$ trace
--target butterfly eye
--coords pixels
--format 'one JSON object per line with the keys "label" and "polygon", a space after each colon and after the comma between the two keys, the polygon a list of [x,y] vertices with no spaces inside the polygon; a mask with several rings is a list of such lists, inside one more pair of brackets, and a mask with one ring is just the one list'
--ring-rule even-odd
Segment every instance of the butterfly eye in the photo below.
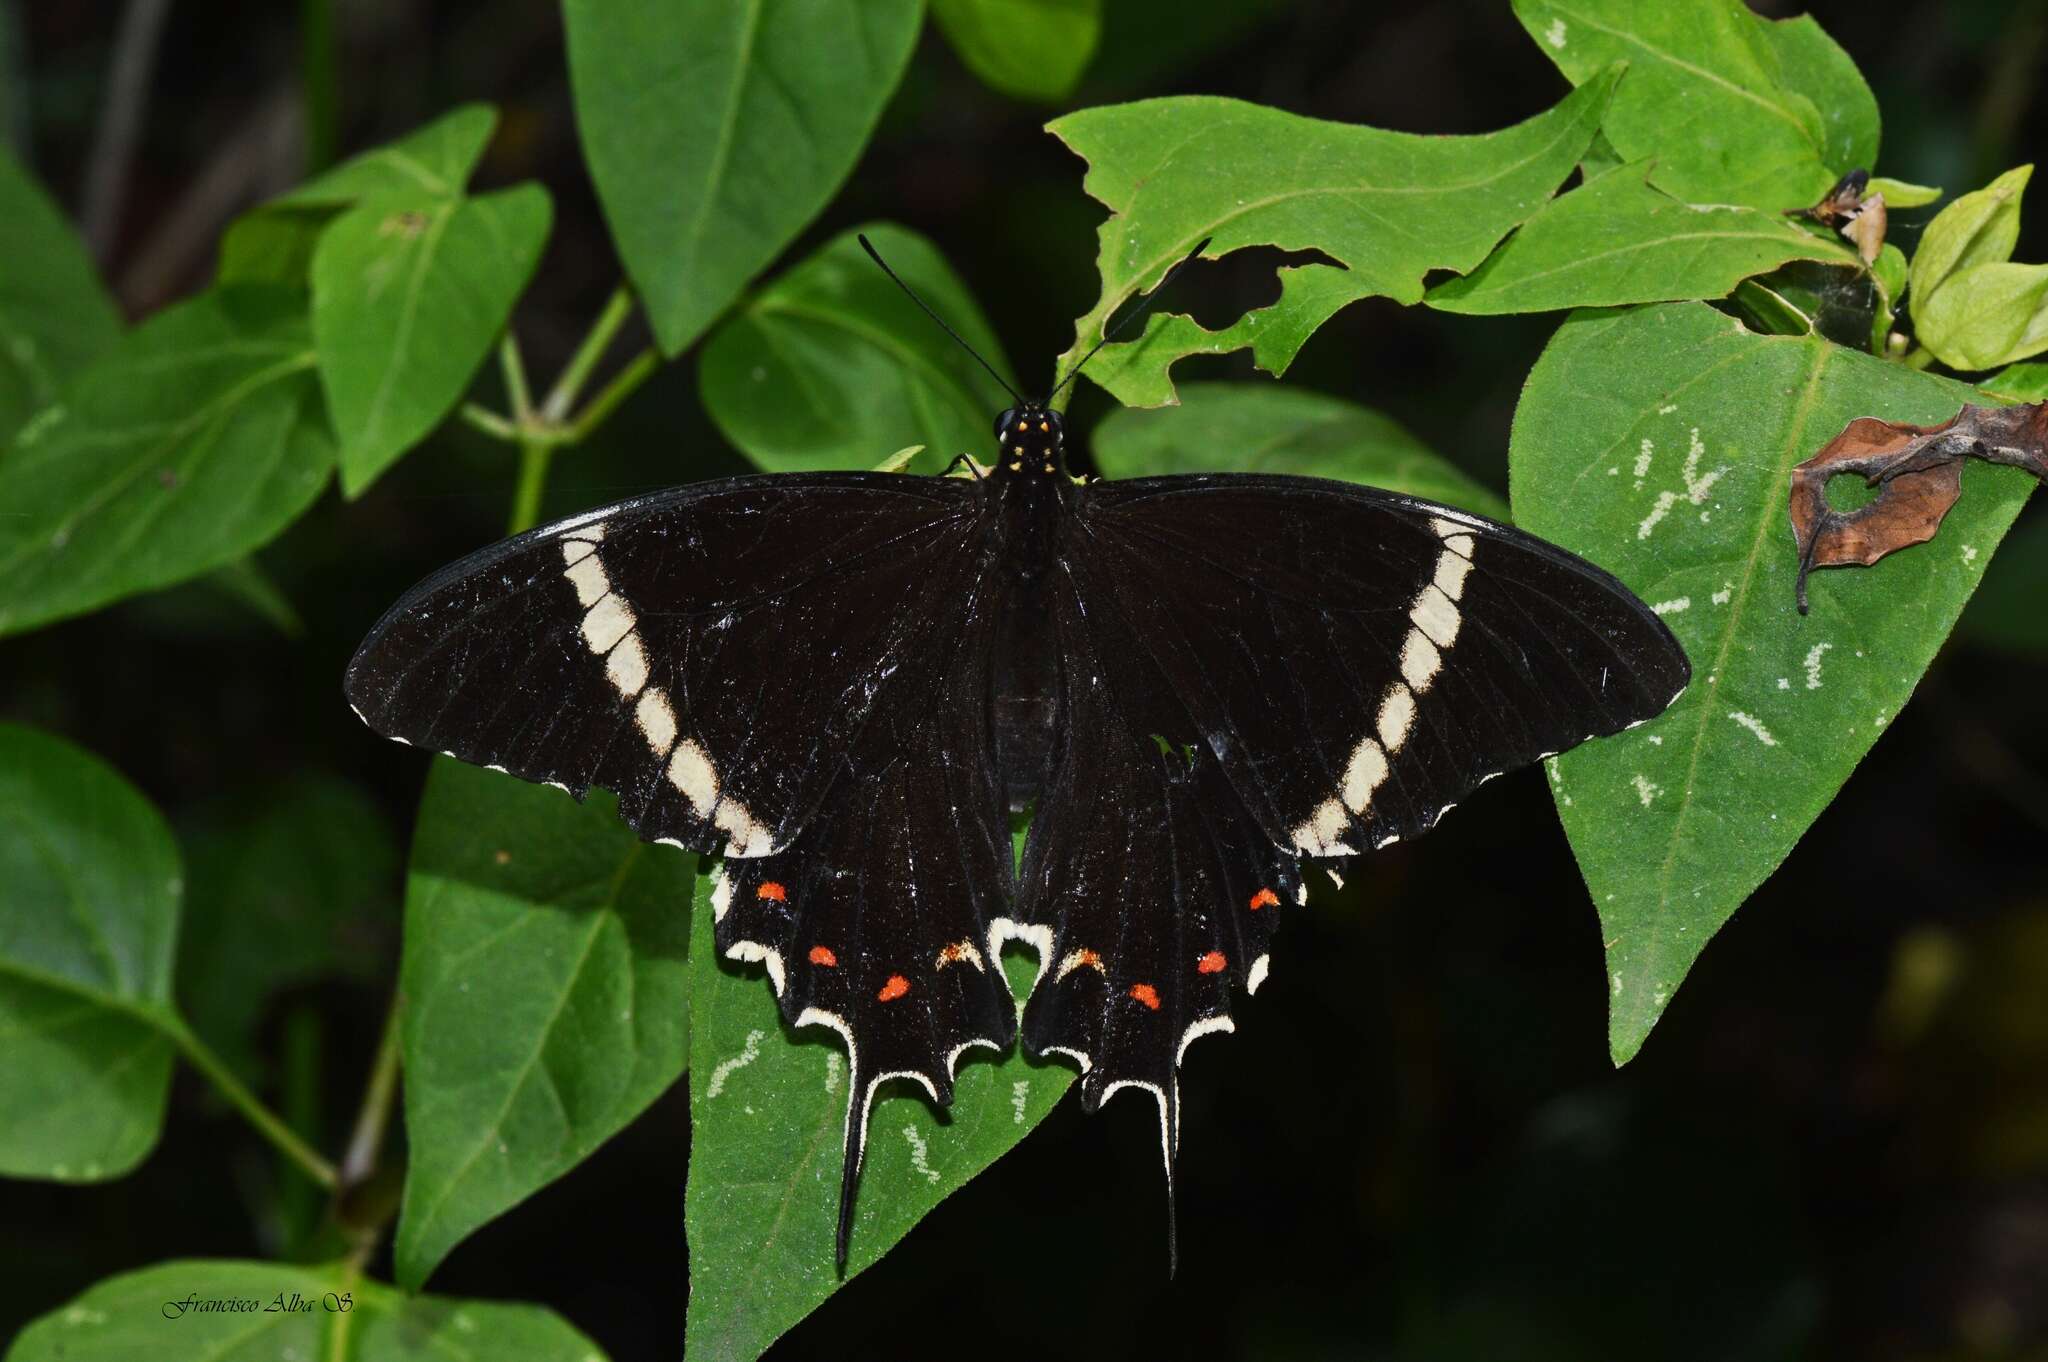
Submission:
{"label": "butterfly eye", "polygon": [[994,424],[994,433],[1000,438],[1005,435],[1017,419],[1017,410],[1013,408],[1005,411],[998,416]]}

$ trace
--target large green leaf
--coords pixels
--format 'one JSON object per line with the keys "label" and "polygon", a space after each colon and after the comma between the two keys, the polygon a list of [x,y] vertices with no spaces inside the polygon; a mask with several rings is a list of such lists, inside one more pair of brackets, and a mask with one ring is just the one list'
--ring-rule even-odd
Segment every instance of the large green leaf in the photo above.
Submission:
{"label": "large green leaf", "polygon": [[1446,503],[1505,520],[1509,512],[1505,501],[1457,468],[1383,413],[1313,390],[1261,382],[1231,383],[1182,384],[1179,407],[1152,409],[1114,409],[1093,433],[1091,446],[1099,472],[1110,478],[1221,471],[1272,473],[1349,480]]}
{"label": "large green leaf", "polygon": [[2020,222],[2020,201],[2033,169],[2029,163],[2004,173],[1983,189],[1960,196],[1928,223],[1911,261],[1910,308],[1917,330],[1925,307],[1952,275],[1984,265],[2008,261],[2017,242]]}
{"label": "large green leaf", "polygon": [[1439,284],[1426,298],[1430,305],[1451,312],[1486,314],[1556,310],[1574,307],[1723,297],[1745,278],[1771,271],[1794,259],[1858,266],[1858,257],[1846,244],[1811,233],[1783,215],[1730,205],[1685,203],[1653,187],[1646,178],[1650,162],[1620,166],[1543,206],[1471,274]]}
{"label": "large green leaf", "polygon": [[415,1289],[459,1240],[580,1162],[675,1082],[687,1059],[689,1021],[686,958],[693,861],[675,850],[638,841],[615,815],[616,801],[600,792],[581,805],[564,792],[448,760],[436,761],[419,812],[407,889],[402,987],[406,1114],[410,1153],[395,1250],[396,1278]]}
{"label": "large green leaf", "polygon": [[[873,1109],[845,1277],[834,1269],[834,1246],[848,1077],[839,1039],[820,1029],[792,1032],[781,1024],[774,998],[758,970],[738,971],[717,962],[707,873],[700,875],[692,938],[691,1152],[685,1204],[691,1274],[685,1353],[696,1362],[750,1359],[893,1246],[931,1209],[1015,1144],[1049,1113],[1075,1076],[1065,1066],[1033,1064],[1015,1050],[997,1062],[988,1050],[971,1051],[961,1062],[948,1121],[940,1122],[922,1094],[899,1083],[883,1088]],[[1036,967],[1014,955],[1004,961],[1012,991],[1025,997]]]}
{"label": "large green leaf", "polygon": [[0,634],[16,632],[190,578],[238,559],[279,533],[317,498],[334,459],[333,443],[324,425],[303,314],[288,291],[251,287],[211,292],[158,313],[77,378],[61,400],[23,430],[0,460],[0,573]]}
{"label": "large green leaf", "polygon": [[361,1280],[342,1264],[293,1265],[256,1261],[182,1259],[107,1278],[27,1327],[5,1355],[5,1362],[183,1362],[578,1362],[605,1362],[596,1344],[550,1310],[534,1305],[406,1295],[380,1282]]}
{"label": "large green leaf", "polygon": [[321,379],[341,445],[340,464],[343,493],[354,498],[395,460],[432,430],[463,395],[500,333],[538,261],[552,221],[550,197],[536,184],[475,198],[430,199],[410,194],[381,194],[367,199],[335,220],[321,236],[312,261],[313,321]]}
{"label": "large green leaf", "polygon": [[577,122],[588,164],[616,244],[664,353],[683,350],[810,221],[849,174],[907,64],[922,18],[921,0],[680,0],[667,4],[620,4],[612,0],[563,0]]}
{"label": "large green leaf", "polygon": [[1997,261],[1952,273],[1928,301],[1917,310],[1918,338],[1945,365],[1964,371],[1985,371],[2048,350],[2048,265]]}
{"label": "large green leaf", "polygon": [[1797,614],[1793,586],[1798,562],[1787,513],[1789,473],[1857,416],[1930,423],[1950,418],[1974,390],[1811,337],[1759,337],[1703,304],[1682,304],[1569,318],[1533,370],[1514,421],[1510,478],[1518,523],[1611,569],[1659,611],[1689,652],[1695,676],[1680,701],[1656,721],[1555,758],[1550,769],[1559,810],[1602,921],[1610,992],[1610,1043],[1617,1061],[1633,1056],[1706,941],[1780,862],[1906,702],[2033,483],[2017,470],[1971,466],[1963,496],[1934,541],[1863,569],[1816,572],[1811,584],[1812,615]]}
{"label": "large green leaf", "polygon": [[0,1175],[89,1182],[121,1175],[147,1156],[161,1130],[173,1049],[162,1028],[172,1019],[170,997],[182,876],[176,845],[157,811],[113,770],[77,747],[26,728],[0,724],[0,1114]]}
{"label": "large green leaf", "polygon": [[1879,129],[1878,106],[1854,64],[1808,15],[1785,21],[1766,20],[1737,0],[1513,0],[1517,16],[1544,52],[1575,85],[1589,82],[1618,61],[1629,66],[1602,125],[1603,135],[1627,162],[1654,158],[1653,183],[1681,199],[1698,203],[1734,203],[1776,212],[1815,203],[1843,171],[1875,164]]}
{"label": "large green leaf", "polygon": [[1615,78],[1611,72],[1571,93],[1553,109],[1504,131],[1476,136],[1421,136],[1316,120],[1229,99],[1178,96],[1085,110],[1054,121],[1049,128],[1089,164],[1084,187],[1112,211],[1099,229],[1100,300],[1077,324],[1076,346],[1062,359],[1061,372],[1099,339],[1112,313],[1159,278],[1206,237],[1210,259],[1250,245],[1319,251],[1346,268],[1317,263],[1281,270],[1281,299],[1214,333],[1177,314],[1155,315],[1140,339],[1106,347],[1084,372],[1130,406],[1156,406],[1173,401],[1169,367],[1183,355],[1251,348],[1260,367],[1278,376],[1315,329],[1346,303],[1377,294],[1415,303],[1429,270],[1470,271],[1511,228],[1545,202],[1589,147]]}
{"label": "large green leaf", "polygon": [[120,319],[73,229],[33,178],[0,148],[0,446],[34,413],[54,401],[65,381],[113,345],[120,333]]}
{"label": "large green leaf", "polygon": [[[926,446],[912,468],[936,473],[959,452],[989,449],[992,419],[1008,401],[979,365],[930,321],[866,256],[850,230],[754,294],[713,333],[700,356],[700,384],[707,410],[728,439],[768,472],[869,467],[885,451],[916,442]],[[878,222],[863,229],[893,269],[1000,371],[1008,372],[999,344],[970,293],[927,239],[900,227]]]}
{"label": "large green leaf", "polygon": [[1102,27],[1102,0],[932,0],[932,16],[965,65],[993,89],[1024,98],[1052,101],[1069,95],[1094,54]]}
{"label": "large green leaf", "polygon": [[180,829],[187,856],[190,883],[177,968],[177,995],[192,1029],[246,1079],[255,1074],[251,1040],[267,1003],[280,990],[336,975],[367,980],[380,976],[388,962],[372,948],[385,935],[376,928],[396,921],[398,853],[390,826],[365,791],[329,776],[302,774],[280,789],[265,791],[260,800],[209,810]]}

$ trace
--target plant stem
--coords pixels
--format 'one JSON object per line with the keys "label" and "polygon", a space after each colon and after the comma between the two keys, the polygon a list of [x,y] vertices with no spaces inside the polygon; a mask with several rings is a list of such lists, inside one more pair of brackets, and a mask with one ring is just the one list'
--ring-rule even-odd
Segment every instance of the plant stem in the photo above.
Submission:
{"label": "plant stem", "polygon": [[613,377],[585,407],[564,432],[564,443],[575,444],[582,441],[605,421],[617,407],[621,404],[659,368],[661,361],[658,351],[651,347],[639,354]]}
{"label": "plant stem", "polygon": [[533,413],[530,391],[523,361],[514,336],[508,328],[500,343],[499,354],[503,377],[511,405],[514,422],[522,424],[530,421]]}
{"label": "plant stem", "polygon": [[353,1130],[339,1169],[340,1184],[344,1189],[355,1186],[368,1179],[375,1170],[393,1109],[400,1064],[400,1024],[398,999],[395,995],[388,1011],[376,1055]]}
{"label": "plant stem", "polygon": [[520,469],[507,531],[508,535],[517,534],[531,528],[537,523],[548,471],[555,445],[552,441],[522,437],[520,441]]}
{"label": "plant stem", "polygon": [[1916,346],[1902,361],[1908,368],[1916,370],[1925,370],[1934,360],[1933,353],[1923,346]]}
{"label": "plant stem", "polygon": [[543,403],[539,414],[544,421],[558,423],[566,420],[591,373],[632,311],[634,300],[630,290],[623,282],[616,289]]}
{"label": "plant stem", "polygon": [[158,1021],[186,1058],[271,1143],[312,1180],[331,1192],[339,1185],[336,1169],[274,1114],[232,1073],[221,1059],[179,1018]]}
{"label": "plant stem", "polygon": [[518,425],[474,402],[468,402],[460,408],[459,415],[462,420],[486,434],[509,443],[516,443],[525,438]]}

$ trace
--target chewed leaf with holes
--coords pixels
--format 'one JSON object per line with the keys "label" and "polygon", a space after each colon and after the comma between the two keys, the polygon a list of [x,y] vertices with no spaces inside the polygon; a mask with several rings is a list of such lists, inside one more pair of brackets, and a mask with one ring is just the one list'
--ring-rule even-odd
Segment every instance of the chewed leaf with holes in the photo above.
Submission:
{"label": "chewed leaf with holes", "polygon": [[1077,324],[1077,344],[1061,362],[1062,371],[1100,338],[1111,315],[1207,237],[1207,259],[1252,245],[1321,253],[1334,261],[1283,268],[1279,300],[1214,333],[1179,314],[1154,315],[1140,338],[1107,346],[1083,372],[1128,405],[1155,406],[1173,401],[1170,366],[1185,355],[1251,348],[1259,367],[1278,375],[1327,317],[1350,302],[1377,294],[1417,302],[1430,270],[1470,271],[1515,226],[1548,200],[1589,147],[1613,87],[1614,72],[1589,81],[1550,110],[1509,129],[1478,136],[1422,136],[1309,119],[1266,107],[1211,97],[1171,97],[1085,110],[1054,121],[1049,128],[1088,163],[1085,189],[1112,211],[1099,230],[1100,300]]}
{"label": "chewed leaf with holes", "polygon": [[2015,469],[1970,467],[1961,499],[1934,543],[1893,555],[1866,572],[1816,575],[1806,618],[1792,602],[1799,561],[1786,501],[1792,470],[1859,416],[1930,424],[1952,418],[1974,390],[1812,338],[1757,336],[1705,305],[1683,304],[1570,318],[1533,370],[1514,423],[1511,484],[1522,524],[1608,564],[1634,585],[1684,643],[1697,674],[1685,697],[1661,718],[1616,739],[1563,755],[1551,765],[1553,792],[1604,928],[1610,996],[1610,1042],[1617,1061],[1633,1056],[1708,939],[1786,855],[1911,694],[2032,484]]}
{"label": "chewed leaf with holes", "polygon": [[[841,1148],[850,1090],[847,1065],[835,1038],[820,1030],[792,1031],[781,1023],[756,971],[718,964],[712,927],[710,866],[699,882],[692,946],[691,1134],[686,1216],[691,1274],[686,1349],[691,1358],[749,1359],[883,1255],[942,1200],[984,1170],[1043,1120],[1074,1080],[1071,1068],[1056,1062],[1034,1062],[1017,1053],[976,1052],[958,1068],[953,1106],[942,1121],[914,1081],[884,1084],[873,1107],[851,1248],[843,1276],[832,1264]],[[1035,971],[1028,954],[1012,954],[1006,963],[1010,989],[1023,996]]]}
{"label": "chewed leaf with holes", "polygon": [[416,1289],[456,1242],[583,1160],[679,1077],[688,1049],[687,944],[693,861],[673,848],[646,845],[621,826],[608,797],[580,805],[562,792],[452,762],[438,762],[422,801],[407,884],[403,968],[406,1123],[411,1150],[395,1250],[398,1280]]}

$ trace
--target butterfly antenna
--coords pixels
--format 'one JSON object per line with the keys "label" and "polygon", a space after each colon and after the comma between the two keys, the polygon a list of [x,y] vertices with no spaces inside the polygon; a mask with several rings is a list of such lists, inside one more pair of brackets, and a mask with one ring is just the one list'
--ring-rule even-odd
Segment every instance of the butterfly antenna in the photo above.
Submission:
{"label": "butterfly antenna", "polygon": [[1058,381],[1045,400],[1048,404],[1078,373],[1082,367],[1101,349],[1145,316],[1164,292],[1167,286],[1184,267],[1203,252],[1213,238],[1205,238],[1171,268],[1141,304],[1113,329],[1105,333],[1100,341]]}
{"label": "butterfly antenna", "polygon": [[977,361],[1014,400],[1020,406],[1025,405],[1025,399],[995,370],[991,364],[964,339],[899,276],[886,263],[864,234],[857,234],[857,239],[864,250],[892,281],[965,351]]}

